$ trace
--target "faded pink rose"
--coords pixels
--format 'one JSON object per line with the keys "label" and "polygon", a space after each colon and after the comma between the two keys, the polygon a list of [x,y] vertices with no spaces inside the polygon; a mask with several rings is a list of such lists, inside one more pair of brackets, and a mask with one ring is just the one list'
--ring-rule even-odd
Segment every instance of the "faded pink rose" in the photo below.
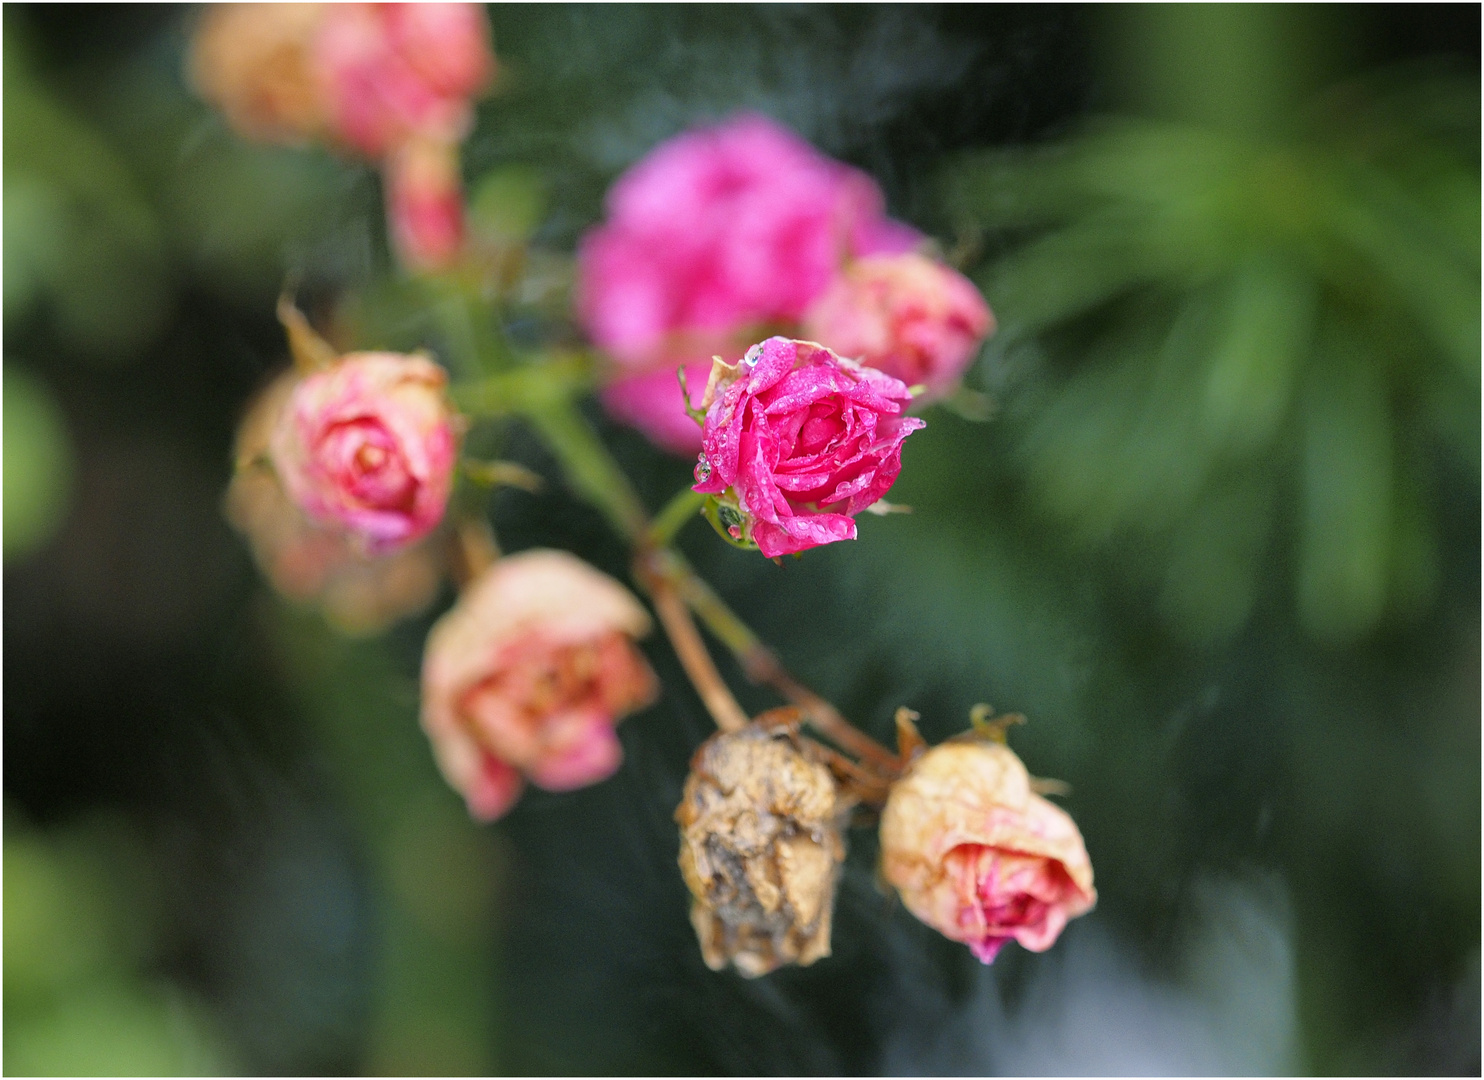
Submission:
{"label": "faded pink rose", "polygon": [[976,287],[953,269],[917,253],[865,257],[852,263],[810,310],[804,322],[804,334],[836,351],[913,385],[926,385],[925,397],[938,398],[952,391],[982,341],[995,328],[992,313]]}
{"label": "faded pink rose", "polygon": [[455,145],[467,136],[473,125],[472,99],[489,84],[495,69],[487,20],[482,5],[459,3],[351,3],[326,5],[313,43],[314,70],[324,93],[331,124],[338,138],[372,160],[384,160],[413,136]]}
{"label": "faded pink rose", "polygon": [[[866,174],[826,157],[780,125],[758,114],[742,114],[717,126],[689,131],[662,144],[615,183],[607,196],[607,220],[584,236],[578,251],[577,315],[594,342],[639,376],[667,367],[671,374],[681,364],[705,363],[714,352],[732,355],[772,327],[792,327],[827,288],[847,260],[864,254],[908,251],[922,239],[915,231],[885,217],[882,193]],[[605,395],[605,402],[654,403],[618,413],[671,447],[675,429],[665,422],[683,412],[678,389],[672,394]],[[692,434],[683,448],[692,453],[700,444]]]}
{"label": "faded pink rose", "polygon": [[221,109],[234,128],[249,138],[293,144],[316,140],[350,151],[380,165],[385,171],[392,240],[400,260],[412,270],[437,270],[451,265],[463,245],[463,211],[458,146],[474,127],[473,99],[490,83],[496,69],[483,5],[461,3],[349,3],[341,4],[230,4],[211,7],[204,15],[190,48],[190,77],[200,94]]}
{"label": "faded pink rose", "polygon": [[208,6],[193,39],[189,63],[192,82],[203,96],[221,108],[235,128],[250,138],[293,143],[313,138],[329,139],[380,162],[414,135],[455,144],[466,136],[473,122],[470,101],[491,81],[495,68],[483,5],[455,3],[405,4],[290,4],[225,4]]}
{"label": "faded pink rose", "polygon": [[353,353],[342,357],[330,367],[307,376],[297,384],[270,438],[269,456],[290,498],[313,519],[338,525],[360,538],[369,553],[380,553],[405,545],[429,533],[441,521],[450,492],[457,448],[454,419],[445,396],[446,373],[425,356],[387,353]]}
{"label": "faded pink rose", "polygon": [[1049,949],[1069,920],[1090,911],[1096,902],[1092,868],[1079,831],[1069,815],[1033,791],[1029,775],[1018,757],[1003,744],[972,736],[944,743],[926,752],[892,788],[880,822],[882,877],[897,889],[906,907],[919,919],[952,940],[966,943],[978,959],[989,964],[1007,941],[1014,939],[1031,952]]}
{"label": "faded pink rose", "polygon": [[289,498],[274,471],[265,465],[270,438],[302,375],[292,369],[277,377],[250,405],[238,430],[235,451],[237,467],[225,498],[227,519],[247,537],[257,564],[276,590],[293,600],[314,603],[330,622],[346,633],[361,634],[379,631],[398,619],[425,609],[434,599],[443,575],[444,549],[436,536],[383,555],[369,555],[336,525],[312,521]]}
{"label": "faded pink rose", "polygon": [[459,255],[464,235],[464,207],[457,146],[446,142],[412,139],[393,154],[386,164],[388,216],[390,234],[402,265],[417,271],[444,269],[452,265]]}
{"label": "faded pink rose", "polygon": [[900,473],[901,443],[924,422],[901,414],[911,395],[902,381],[842,358],[818,344],[773,337],[752,348],[735,370],[718,365],[709,388],[703,451],[696,468],[695,491],[720,496],[738,518],[731,526],[734,538],[754,541],[763,555],[774,557],[857,536],[853,516],[880,500]]}
{"label": "faded pink rose", "polygon": [[645,609],[621,585],[568,553],[550,550],[534,550],[500,559],[467,589],[456,606],[437,623],[429,635],[424,658],[422,722],[444,776],[464,796],[473,817],[491,821],[506,812],[518,798],[525,777],[546,790],[565,791],[595,783],[614,773],[623,755],[613,727],[622,716],[651,702],[657,694],[657,681],[633,642],[651,628]]}

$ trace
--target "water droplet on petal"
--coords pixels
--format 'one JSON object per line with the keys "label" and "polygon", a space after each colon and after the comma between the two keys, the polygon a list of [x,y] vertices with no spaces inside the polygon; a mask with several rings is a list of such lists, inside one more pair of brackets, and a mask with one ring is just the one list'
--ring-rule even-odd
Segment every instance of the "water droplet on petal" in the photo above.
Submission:
{"label": "water droplet on petal", "polygon": [[704,454],[700,455],[694,470],[694,476],[697,483],[704,483],[708,481],[712,474],[712,468]]}

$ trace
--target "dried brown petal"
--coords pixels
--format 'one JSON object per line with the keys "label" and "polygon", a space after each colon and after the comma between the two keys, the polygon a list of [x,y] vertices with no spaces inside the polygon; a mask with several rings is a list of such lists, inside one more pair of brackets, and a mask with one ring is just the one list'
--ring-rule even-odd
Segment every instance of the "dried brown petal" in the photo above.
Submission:
{"label": "dried brown petal", "polygon": [[743,976],[756,977],[787,963],[806,965],[830,953],[830,932],[835,883],[845,853],[841,828],[848,805],[826,767],[806,757],[791,730],[753,725],[739,732],[718,734],[704,743],[695,755],[676,819],[681,827],[680,868],[693,897],[691,916],[707,966],[719,971],[731,962]]}

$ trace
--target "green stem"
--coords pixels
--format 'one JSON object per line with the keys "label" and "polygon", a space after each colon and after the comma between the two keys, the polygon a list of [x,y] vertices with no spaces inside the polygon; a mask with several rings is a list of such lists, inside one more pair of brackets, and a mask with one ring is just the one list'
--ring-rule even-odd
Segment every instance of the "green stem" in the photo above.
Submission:
{"label": "green stem", "polygon": [[571,398],[588,389],[593,383],[592,366],[588,357],[580,353],[548,354],[536,362],[451,387],[450,394],[461,409],[474,416],[493,416],[526,413],[540,409],[563,406]]}
{"label": "green stem", "polygon": [[668,548],[681,529],[698,515],[708,496],[686,488],[677,493],[656,516],[649,532],[646,543],[653,548]]}
{"label": "green stem", "polygon": [[538,430],[547,444],[557,455],[570,482],[577,492],[599,508],[623,537],[636,547],[642,545],[649,529],[648,514],[626,477],[569,400],[555,400],[522,410],[524,415]]}

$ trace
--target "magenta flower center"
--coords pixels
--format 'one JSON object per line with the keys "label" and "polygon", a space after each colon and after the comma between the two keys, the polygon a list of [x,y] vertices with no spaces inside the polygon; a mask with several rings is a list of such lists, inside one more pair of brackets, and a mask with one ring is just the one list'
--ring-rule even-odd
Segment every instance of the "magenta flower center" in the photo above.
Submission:
{"label": "magenta flower center", "polygon": [[363,505],[384,510],[410,511],[419,485],[410,471],[397,440],[381,423],[369,418],[359,418],[332,426],[322,438],[319,449],[320,460],[341,488]]}

